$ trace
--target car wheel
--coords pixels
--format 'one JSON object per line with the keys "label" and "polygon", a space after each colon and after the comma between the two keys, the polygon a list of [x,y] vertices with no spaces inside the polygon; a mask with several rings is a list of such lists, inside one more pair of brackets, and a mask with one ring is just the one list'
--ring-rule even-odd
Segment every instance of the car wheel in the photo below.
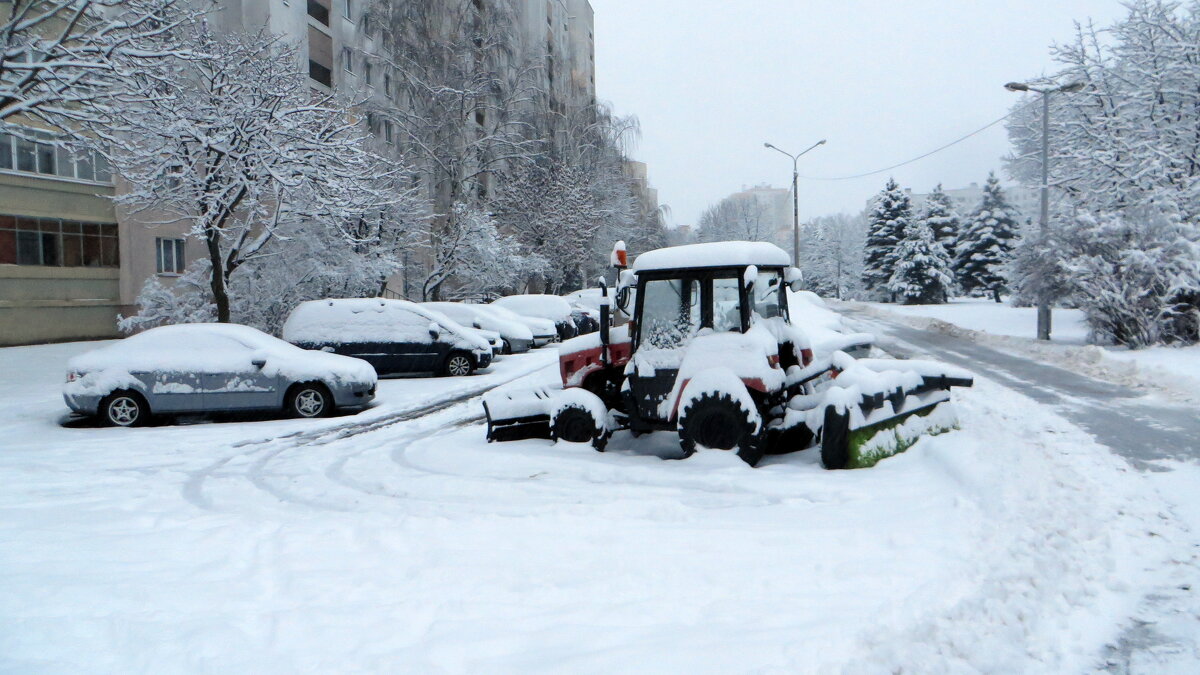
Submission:
{"label": "car wheel", "polygon": [[474,364],[469,355],[461,352],[453,352],[447,358],[444,367],[444,374],[448,376],[453,376],[458,377],[471,375],[474,370]]}
{"label": "car wheel", "polygon": [[509,341],[506,339],[502,341],[502,351],[501,349],[503,355],[510,355],[513,353],[511,345]]}
{"label": "car wheel", "polygon": [[316,418],[326,416],[332,412],[334,407],[332,396],[324,385],[317,383],[296,384],[289,390],[287,398],[287,410],[290,416],[298,418]]}
{"label": "car wheel", "polygon": [[103,422],[109,426],[132,427],[141,426],[149,422],[151,416],[149,406],[141,395],[135,392],[122,390],[114,392],[101,401],[98,411]]}

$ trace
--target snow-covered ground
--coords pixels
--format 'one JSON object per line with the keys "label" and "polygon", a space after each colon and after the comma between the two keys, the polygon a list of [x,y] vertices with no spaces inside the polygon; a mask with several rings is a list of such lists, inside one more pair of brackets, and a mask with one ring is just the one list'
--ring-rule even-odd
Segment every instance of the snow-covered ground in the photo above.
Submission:
{"label": "snow-covered ground", "polygon": [[850,306],[896,318],[916,327],[965,334],[994,346],[1057,364],[1070,366],[1090,375],[1125,384],[1165,390],[1170,394],[1200,401],[1200,346],[1179,348],[1161,347],[1137,350],[1087,345],[1088,330],[1081,310],[1054,309],[1051,344],[1036,342],[1036,309],[1019,308],[982,299],[955,298],[949,304],[911,306],[877,303],[846,303]]}
{"label": "snow-covered ground", "polygon": [[[906,453],[863,471],[825,472],[812,451],[766,459],[758,470],[725,453],[704,452],[683,462],[674,436],[614,437],[607,451],[537,440],[488,445],[476,396],[488,387],[554,382],[558,376],[552,348],[502,359],[484,375],[470,378],[385,380],[372,410],[334,419],[204,423],[133,429],[60,427],[62,363],[86,344],[0,349],[0,667],[4,672],[721,672],[1081,672],[1099,666],[1166,559],[1190,545],[1152,484],[1075,427],[1023,396],[981,377],[975,389],[956,393],[963,430],[923,440]],[[813,305],[813,320],[827,327],[840,321]]]}
{"label": "snow-covered ground", "polygon": [[[869,303],[871,306],[909,317],[920,317],[939,320],[967,329],[996,335],[1027,338],[1032,339],[1036,337],[1036,308],[1023,308],[979,298],[954,298],[948,304],[934,305],[908,305]],[[1088,331],[1082,311],[1073,309],[1056,309],[1053,313],[1053,342],[1076,345],[1086,344]]]}

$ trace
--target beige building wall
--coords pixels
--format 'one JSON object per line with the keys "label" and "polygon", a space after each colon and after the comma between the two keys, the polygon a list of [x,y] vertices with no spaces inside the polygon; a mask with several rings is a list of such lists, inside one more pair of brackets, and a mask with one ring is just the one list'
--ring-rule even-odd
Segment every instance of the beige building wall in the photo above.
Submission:
{"label": "beige building wall", "polygon": [[[12,169],[0,170],[0,233],[0,296],[0,346],[110,337],[116,336],[116,316],[120,310],[119,271],[118,267],[69,265],[61,251],[61,223],[116,224],[116,219],[110,198],[114,192],[111,184],[71,179]],[[32,227],[58,231],[39,235],[55,238],[57,265],[16,264],[15,231],[6,228],[18,221],[27,233]]]}

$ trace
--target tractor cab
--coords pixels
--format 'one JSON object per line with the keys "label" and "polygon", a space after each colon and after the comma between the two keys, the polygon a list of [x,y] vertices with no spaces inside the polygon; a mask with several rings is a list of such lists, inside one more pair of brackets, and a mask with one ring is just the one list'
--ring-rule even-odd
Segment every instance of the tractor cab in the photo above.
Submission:
{"label": "tractor cab", "polygon": [[[632,358],[626,369],[630,423],[635,430],[674,429],[678,398],[692,375],[705,367],[726,365],[758,396],[769,397],[782,387],[769,385],[768,380],[781,380],[781,374],[794,365],[801,365],[804,352],[811,358],[806,338],[791,328],[786,289],[800,274],[777,246],[749,242],[699,244],[650,252],[639,257],[634,266],[635,306],[622,308],[633,316],[629,322]],[[774,370],[780,378],[756,377],[753,371]],[[745,358],[747,351],[753,363],[734,363],[733,358]]]}

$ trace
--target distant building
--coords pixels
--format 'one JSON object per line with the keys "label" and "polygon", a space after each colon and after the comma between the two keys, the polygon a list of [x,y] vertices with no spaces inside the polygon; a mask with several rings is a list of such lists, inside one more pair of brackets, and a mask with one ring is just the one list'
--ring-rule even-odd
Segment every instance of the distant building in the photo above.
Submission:
{"label": "distant building", "polygon": [[[1018,212],[1020,223],[1036,221],[1040,210],[1040,194],[1038,190],[1019,186],[1003,186],[1003,191],[1010,205]],[[982,201],[983,189],[978,183],[972,182],[967,187],[952,189],[943,189],[944,193],[949,196],[957,212],[964,216],[974,211]],[[915,193],[906,187],[905,192],[910,198],[915,212],[920,211],[924,206],[930,193]],[[874,196],[866,202],[868,212],[874,207]]]}
{"label": "distant building", "polygon": [[730,195],[729,199],[742,200],[752,200],[756,202],[761,210],[768,229],[774,233],[771,241],[791,251],[793,223],[793,202],[791,189],[775,188],[766,184],[760,184]]}

